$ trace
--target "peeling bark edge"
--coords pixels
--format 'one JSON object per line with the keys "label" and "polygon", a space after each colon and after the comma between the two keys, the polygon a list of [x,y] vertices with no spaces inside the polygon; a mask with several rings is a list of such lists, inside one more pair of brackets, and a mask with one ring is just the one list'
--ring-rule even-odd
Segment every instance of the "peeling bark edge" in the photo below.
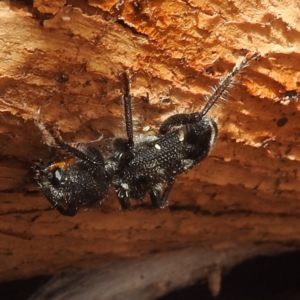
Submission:
{"label": "peeling bark edge", "polygon": [[140,259],[132,259],[120,262],[109,264],[97,269],[69,271],[55,276],[45,285],[41,289],[31,296],[29,300],[39,300],[43,299],[52,300],[82,299],[93,300],[99,299],[104,300],[113,299],[150,300],[166,294],[174,290],[190,285],[199,280],[209,278],[213,269],[219,269],[223,274],[229,271],[230,269],[244,261],[257,256],[272,256],[295,250],[295,248],[277,244],[262,244],[260,245],[247,245],[222,249],[197,249],[193,248],[161,254],[149,255]]}

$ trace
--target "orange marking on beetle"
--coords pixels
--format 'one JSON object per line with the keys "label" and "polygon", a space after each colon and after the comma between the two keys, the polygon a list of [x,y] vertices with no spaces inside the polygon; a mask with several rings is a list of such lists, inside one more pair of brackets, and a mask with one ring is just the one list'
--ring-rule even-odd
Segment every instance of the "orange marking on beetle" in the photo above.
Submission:
{"label": "orange marking on beetle", "polygon": [[48,171],[50,171],[50,172],[57,168],[61,168],[62,169],[67,167],[75,163],[75,158],[70,158],[70,159],[66,161],[58,162],[55,163],[50,166],[49,165]]}

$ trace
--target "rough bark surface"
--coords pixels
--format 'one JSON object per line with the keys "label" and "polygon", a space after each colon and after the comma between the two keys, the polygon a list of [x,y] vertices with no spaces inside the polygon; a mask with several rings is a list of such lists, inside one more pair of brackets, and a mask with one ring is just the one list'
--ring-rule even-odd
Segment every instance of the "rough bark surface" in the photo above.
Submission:
{"label": "rough bark surface", "polygon": [[[166,253],[175,249],[192,248],[222,249],[267,243],[291,245],[295,248],[299,247],[300,217],[299,193],[300,189],[299,170],[300,153],[299,132],[300,117],[298,101],[300,65],[299,1],[283,1],[179,1],[75,1],[34,1],[34,8],[18,3],[0,2],[0,245],[0,281],[25,278],[41,274],[54,274],[67,268],[93,266],[123,258],[134,258],[155,252]],[[101,206],[80,212],[75,218],[66,218],[52,210],[33,182],[30,168],[33,160],[41,158],[47,160],[51,154],[33,120],[37,118],[49,126],[56,126],[66,141],[88,142],[103,136],[107,138],[124,134],[123,109],[121,102],[122,86],[118,73],[128,68],[132,75],[132,93],[134,97],[134,120],[137,133],[148,130],[149,134],[157,132],[159,124],[168,116],[181,111],[200,109],[211,89],[246,53],[258,50],[262,56],[242,72],[229,92],[226,102],[221,102],[209,114],[218,119],[220,134],[215,148],[204,162],[178,179],[171,194],[169,207],[160,211],[136,204],[131,211],[120,211],[116,197],[111,193]]]}

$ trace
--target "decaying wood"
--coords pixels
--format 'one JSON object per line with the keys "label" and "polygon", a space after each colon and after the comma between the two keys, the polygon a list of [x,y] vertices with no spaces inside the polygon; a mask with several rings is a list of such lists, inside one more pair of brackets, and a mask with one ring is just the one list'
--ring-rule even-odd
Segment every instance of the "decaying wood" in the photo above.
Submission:
{"label": "decaying wood", "polygon": [[[300,117],[298,104],[300,60],[299,6],[298,1],[211,1],[73,1],[34,1],[34,8],[18,3],[0,2],[0,240],[0,281],[25,278],[41,274],[54,274],[68,268],[85,268],[125,258],[133,259],[156,252],[164,254],[176,249],[217,249],[238,248],[243,244],[251,245],[269,243],[299,247],[300,215],[299,197],[300,185],[298,173],[300,154],[299,131]],[[211,112],[211,116],[218,118],[220,132],[216,147],[208,158],[192,171],[180,176],[170,196],[170,206],[162,211],[151,210],[148,206],[135,205],[132,211],[120,211],[115,195],[111,193],[101,206],[82,211],[74,218],[61,217],[37,191],[30,170],[33,160],[41,158],[47,160],[51,154],[34,122],[37,117],[46,125],[58,128],[66,141],[85,142],[122,135],[124,131],[121,99],[122,89],[119,73],[128,68],[132,77],[132,93],[134,97],[134,120],[137,133],[146,131],[153,135],[162,121],[169,115],[186,110],[201,108],[212,87],[218,83],[218,79],[232,69],[235,63],[246,54],[255,51],[261,52],[261,57],[242,72],[229,92],[227,102],[221,102]]]}

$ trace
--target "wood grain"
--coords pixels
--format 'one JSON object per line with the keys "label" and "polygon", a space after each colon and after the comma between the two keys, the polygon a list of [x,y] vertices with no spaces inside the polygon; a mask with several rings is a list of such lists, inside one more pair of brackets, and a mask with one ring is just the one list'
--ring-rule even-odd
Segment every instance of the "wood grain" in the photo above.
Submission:
{"label": "wood grain", "polygon": [[[73,1],[34,1],[34,8],[18,3],[0,2],[0,233],[0,281],[26,278],[41,274],[55,274],[70,267],[85,268],[127,258],[137,258],[155,253],[168,253],[176,249],[218,249],[268,243],[275,245],[290,245],[299,249],[300,215],[299,194],[300,188],[298,171],[300,155],[299,130],[300,117],[298,101],[300,63],[299,1],[214,1]],[[34,159],[49,159],[51,154],[34,122],[37,117],[48,126],[57,126],[66,142],[87,142],[97,139],[124,135],[123,110],[121,102],[122,86],[118,73],[128,68],[132,77],[132,93],[134,97],[134,122],[137,134],[149,129],[148,134],[155,134],[160,123],[168,116],[178,112],[200,109],[218,80],[233,68],[236,62],[249,52],[257,51],[261,53],[260,59],[251,63],[238,77],[228,93],[227,101],[221,101],[209,114],[218,119],[220,134],[215,148],[203,163],[178,179],[171,194],[169,207],[161,211],[150,210],[148,198],[142,206],[136,204],[131,211],[122,212],[113,191],[100,207],[81,211],[75,218],[67,218],[50,209],[48,203],[35,186],[30,168]]]}

